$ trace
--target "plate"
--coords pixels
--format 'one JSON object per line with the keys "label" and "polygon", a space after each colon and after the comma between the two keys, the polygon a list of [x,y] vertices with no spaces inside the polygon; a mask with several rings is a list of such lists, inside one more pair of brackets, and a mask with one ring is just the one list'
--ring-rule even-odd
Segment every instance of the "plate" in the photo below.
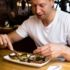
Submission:
{"label": "plate", "polygon": [[45,65],[50,62],[50,59],[49,59],[46,61],[42,63],[38,63],[30,62],[26,62],[18,60],[16,60],[12,59],[9,55],[5,55],[3,58],[8,61],[20,64],[31,66],[36,67],[41,67]]}

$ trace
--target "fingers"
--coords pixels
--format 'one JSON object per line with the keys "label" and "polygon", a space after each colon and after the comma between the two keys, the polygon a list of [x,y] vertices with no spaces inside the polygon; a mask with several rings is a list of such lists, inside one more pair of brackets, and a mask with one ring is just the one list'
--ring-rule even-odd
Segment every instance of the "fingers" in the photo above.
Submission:
{"label": "fingers", "polygon": [[[56,58],[57,57],[62,56],[62,52],[63,48],[62,46],[64,45],[60,44],[56,44],[52,43],[54,44],[48,44],[44,46],[40,47],[38,47],[35,51],[34,49],[33,53],[38,54],[52,58]],[[59,48],[59,46],[60,46],[60,47]]]}
{"label": "fingers", "polygon": [[40,47],[36,47],[38,48],[34,50],[33,53],[35,54],[39,53],[38,54],[41,52],[41,48]]}
{"label": "fingers", "polygon": [[14,50],[11,42],[7,35],[5,35],[6,37],[7,42],[8,46],[9,49],[13,51]]}
{"label": "fingers", "polygon": [[51,55],[51,51],[49,47],[45,46],[46,47],[39,47],[35,50],[32,52],[35,54],[44,55],[42,56],[47,56]]}
{"label": "fingers", "polygon": [[6,37],[5,35],[1,35],[2,39],[1,37],[2,40],[1,41],[2,43],[1,44],[5,46],[7,46],[7,42]]}
{"label": "fingers", "polygon": [[5,48],[7,45],[7,43],[3,35],[0,35],[0,46],[1,48]]}
{"label": "fingers", "polygon": [[8,39],[8,35],[4,34],[5,35],[0,35],[0,45],[5,48],[5,47],[9,46],[7,47],[11,50],[13,50],[13,47],[9,38]]}
{"label": "fingers", "polygon": [[3,45],[3,42],[1,36],[0,37],[0,45]]}

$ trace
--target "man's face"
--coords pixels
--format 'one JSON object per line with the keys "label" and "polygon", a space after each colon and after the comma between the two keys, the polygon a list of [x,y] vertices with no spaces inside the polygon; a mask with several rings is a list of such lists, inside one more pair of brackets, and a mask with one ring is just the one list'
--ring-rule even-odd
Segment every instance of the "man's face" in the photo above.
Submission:
{"label": "man's face", "polygon": [[31,0],[32,6],[32,10],[34,14],[36,14],[39,19],[44,19],[48,17],[52,11],[52,8],[54,4],[54,1],[52,0]]}

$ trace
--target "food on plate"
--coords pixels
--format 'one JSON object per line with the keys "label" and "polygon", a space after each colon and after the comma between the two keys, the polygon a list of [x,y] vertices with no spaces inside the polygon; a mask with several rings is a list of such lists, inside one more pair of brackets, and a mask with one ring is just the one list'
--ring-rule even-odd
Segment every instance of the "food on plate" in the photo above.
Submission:
{"label": "food on plate", "polygon": [[18,52],[18,55],[14,53],[9,55],[10,58],[14,60],[18,60],[23,62],[36,63],[43,63],[49,59],[45,57],[37,54],[25,53],[24,53],[20,52],[22,53]]}

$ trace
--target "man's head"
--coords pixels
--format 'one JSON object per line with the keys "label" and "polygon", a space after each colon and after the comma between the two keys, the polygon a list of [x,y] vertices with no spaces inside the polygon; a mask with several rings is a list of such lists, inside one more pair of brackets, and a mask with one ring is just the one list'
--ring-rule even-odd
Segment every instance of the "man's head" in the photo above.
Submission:
{"label": "man's head", "polygon": [[50,15],[53,10],[54,2],[54,0],[31,0],[32,5],[32,9],[33,13],[37,15],[38,18],[43,19],[44,19]]}

